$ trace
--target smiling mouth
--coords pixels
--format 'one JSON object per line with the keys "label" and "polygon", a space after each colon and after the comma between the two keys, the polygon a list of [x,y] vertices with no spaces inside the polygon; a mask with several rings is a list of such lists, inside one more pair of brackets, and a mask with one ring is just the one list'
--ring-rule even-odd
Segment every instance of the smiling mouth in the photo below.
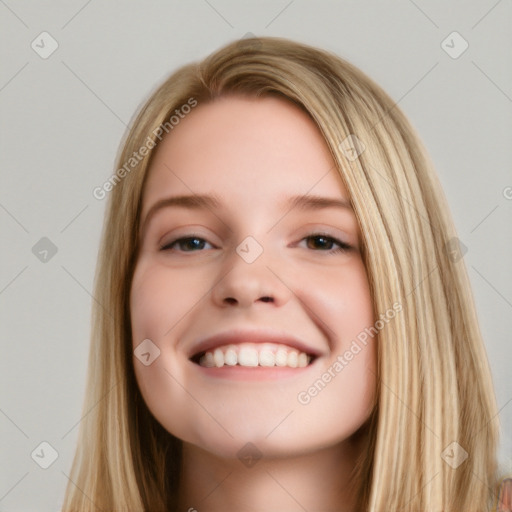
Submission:
{"label": "smiling mouth", "polygon": [[205,351],[195,354],[190,360],[202,367],[211,368],[248,367],[246,368],[273,367],[303,368],[311,364],[316,356],[306,353],[285,345],[266,343],[261,344],[253,343],[244,343],[236,345],[227,345],[218,347],[212,350]]}

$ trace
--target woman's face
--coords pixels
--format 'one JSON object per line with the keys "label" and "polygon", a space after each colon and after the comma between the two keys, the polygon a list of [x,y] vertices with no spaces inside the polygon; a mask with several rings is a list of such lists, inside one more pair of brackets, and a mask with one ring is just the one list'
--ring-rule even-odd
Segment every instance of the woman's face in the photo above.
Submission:
{"label": "woman's face", "polygon": [[[360,252],[360,233],[349,199],[324,139],[308,116],[289,102],[275,98],[252,99],[229,97],[196,107],[159,143],[144,190],[141,218],[141,247],[133,278],[130,300],[135,372],[139,388],[150,411],[165,429],[180,439],[219,456],[232,457],[243,455],[249,441],[265,456],[299,455],[336,445],[354,433],[370,415],[375,391],[376,340],[367,334],[374,322],[367,276]],[[191,196],[195,200],[173,201],[178,196]],[[291,203],[296,196],[304,199]]]}

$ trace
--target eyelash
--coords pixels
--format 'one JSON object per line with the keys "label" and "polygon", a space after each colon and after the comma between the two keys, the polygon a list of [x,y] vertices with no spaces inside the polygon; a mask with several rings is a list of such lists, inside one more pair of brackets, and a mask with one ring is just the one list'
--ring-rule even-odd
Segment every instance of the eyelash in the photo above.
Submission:
{"label": "eyelash", "polygon": [[[331,236],[326,233],[319,232],[317,233],[315,232],[301,239],[301,241],[309,239],[320,238],[326,239],[327,241],[332,242],[338,245],[338,249],[320,250],[314,252],[325,252],[329,254],[345,253],[353,248],[352,246],[336,238]],[[193,234],[178,238],[160,247],[159,251],[171,251],[173,246],[181,242],[191,240],[199,240],[207,242],[204,238]],[[178,251],[181,252],[202,252],[200,251]]]}

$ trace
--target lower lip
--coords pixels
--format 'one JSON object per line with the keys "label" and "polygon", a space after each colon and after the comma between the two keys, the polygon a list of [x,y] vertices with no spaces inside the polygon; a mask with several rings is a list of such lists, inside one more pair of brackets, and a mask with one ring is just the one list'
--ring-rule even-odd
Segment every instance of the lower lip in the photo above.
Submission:
{"label": "lower lip", "polygon": [[238,365],[232,366],[226,365],[220,368],[216,367],[204,367],[192,362],[204,375],[211,377],[224,379],[250,381],[256,381],[275,380],[302,375],[310,369],[313,363],[305,367],[292,368],[290,367],[263,367],[259,366],[255,367],[246,367]]}

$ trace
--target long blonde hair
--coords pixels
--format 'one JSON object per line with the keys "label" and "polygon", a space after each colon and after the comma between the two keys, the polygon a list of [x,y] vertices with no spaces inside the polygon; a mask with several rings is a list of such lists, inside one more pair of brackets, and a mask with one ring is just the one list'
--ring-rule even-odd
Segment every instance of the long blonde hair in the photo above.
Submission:
{"label": "long blonde hair", "polygon": [[[368,448],[357,465],[358,476],[354,490],[360,511],[488,511],[497,485],[497,408],[488,364],[465,267],[458,248],[454,226],[432,165],[411,125],[386,93],[353,65],[328,52],[280,38],[265,37],[232,42],[200,62],[181,67],[153,92],[134,119],[121,148],[116,169],[124,168],[106,188],[109,194],[95,283],[87,388],[77,446],[62,511],[122,510],[136,512],[173,509],[179,482],[181,442],[165,430],[148,411],[134,378],[129,301],[131,282],[137,258],[142,190],[162,125],[169,134],[174,127],[168,122],[174,111],[194,100],[200,105],[227,95],[264,96],[272,94],[292,102],[309,114],[322,133],[348,191],[361,228],[363,253],[377,316],[399,301],[403,311],[378,334],[378,392]],[[150,149],[131,169],[125,165],[142,146]]]}

